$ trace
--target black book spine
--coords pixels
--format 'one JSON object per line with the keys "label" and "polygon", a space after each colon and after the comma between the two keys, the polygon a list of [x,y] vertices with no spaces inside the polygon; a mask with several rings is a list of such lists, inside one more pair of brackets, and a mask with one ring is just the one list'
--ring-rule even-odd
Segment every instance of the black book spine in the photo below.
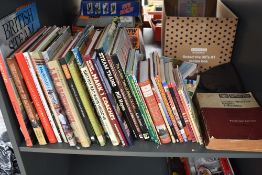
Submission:
{"label": "black book spine", "polygon": [[98,49],[97,52],[97,58],[102,66],[103,70],[104,71],[106,76],[109,81],[110,85],[112,89],[113,95],[117,102],[119,106],[122,113],[126,117],[127,121],[128,124],[131,129],[133,134],[135,138],[138,138],[139,134],[137,130],[127,109],[127,105],[124,100],[119,88],[116,83],[116,81],[110,68],[104,53],[102,49]]}
{"label": "black book spine", "polygon": [[184,119],[180,108],[176,98],[175,93],[173,89],[174,88],[169,88],[170,93],[172,97],[176,108],[181,122],[183,127],[186,127],[186,124]]}
{"label": "black book spine", "polygon": [[[77,108],[79,112],[82,119],[84,125],[88,133],[90,138],[93,143],[98,143],[98,141],[97,139],[93,128],[87,114],[85,110],[78,92],[74,82],[72,78],[68,68],[67,68],[67,72],[64,72],[64,74],[66,74],[66,80],[72,94],[77,106]],[[67,64],[64,58],[59,60],[61,66],[63,67],[63,66],[67,67]],[[64,71],[64,69],[62,70]]]}
{"label": "black book spine", "polygon": [[136,116],[137,120],[142,132],[143,136],[143,137],[145,140],[149,140],[150,138],[149,133],[144,120],[143,120],[141,112],[138,108],[138,106],[129,88],[127,81],[125,77],[126,77],[122,67],[119,61],[119,59],[117,55],[115,54],[111,57],[114,64],[115,69],[116,69],[121,80],[123,86],[126,92],[132,106],[135,111]]}

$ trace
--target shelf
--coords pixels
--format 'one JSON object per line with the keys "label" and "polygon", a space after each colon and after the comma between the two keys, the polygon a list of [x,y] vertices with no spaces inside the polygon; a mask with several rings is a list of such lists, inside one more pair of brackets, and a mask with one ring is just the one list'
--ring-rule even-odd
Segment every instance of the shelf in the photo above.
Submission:
{"label": "shelf", "polygon": [[50,144],[45,146],[41,146],[37,145],[32,147],[27,147],[24,145],[19,147],[20,151],[23,152],[46,153],[61,154],[69,154],[90,155],[94,155],[117,156],[124,156],[147,157],[217,157],[240,158],[262,158],[262,153],[239,152],[225,151],[220,151],[208,150],[201,146],[195,143],[177,144],[161,145],[157,145],[151,142],[140,141],[136,141],[133,146],[125,147],[118,146],[116,147],[109,144],[103,147],[97,145],[93,145],[89,148],[81,148],[71,147],[67,144],[63,143],[59,144]]}

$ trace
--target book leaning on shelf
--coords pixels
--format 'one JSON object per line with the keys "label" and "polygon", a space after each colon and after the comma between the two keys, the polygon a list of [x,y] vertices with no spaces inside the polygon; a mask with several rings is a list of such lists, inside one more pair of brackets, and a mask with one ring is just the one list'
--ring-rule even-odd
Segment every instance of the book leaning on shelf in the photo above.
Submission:
{"label": "book leaning on shelf", "polygon": [[[70,28],[65,26],[61,27],[54,26],[41,28],[7,59],[7,65],[6,70],[11,71],[10,76],[17,95],[15,102],[20,99],[31,123],[35,135],[39,144],[44,145],[48,143],[67,143],[71,146],[81,145],[83,147],[88,147],[93,144],[105,145],[108,138],[114,146],[129,146],[134,144],[134,140],[151,140],[156,143],[161,144],[192,141],[197,137],[191,123],[191,115],[185,116],[185,109],[181,109],[183,104],[192,105],[189,101],[180,102],[187,99],[181,98],[179,102],[174,102],[179,94],[183,81],[176,81],[175,69],[168,60],[164,60],[155,53],[148,59],[144,59],[144,56],[134,49],[125,28],[118,27],[118,20],[116,19],[103,30],[96,29],[92,26],[86,26],[83,31],[72,35]],[[184,106],[190,113],[192,107]],[[163,70],[167,66],[168,73]],[[168,86],[164,86],[167,79]],[[189,132],[189,128],[194,131]],[[24,130],[29,132],[29,128]],[[32,146],[33,143],[26,146]]]}

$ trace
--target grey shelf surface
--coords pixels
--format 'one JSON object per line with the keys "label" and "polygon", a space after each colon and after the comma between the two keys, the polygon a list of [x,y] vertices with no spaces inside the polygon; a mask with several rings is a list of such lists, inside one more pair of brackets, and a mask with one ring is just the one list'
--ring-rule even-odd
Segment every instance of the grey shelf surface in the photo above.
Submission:
{"label": "grey shelf surface", "polygon": [[205,147],[195,143],[175,144],[161,145],[157,145],[151,142],[140,141],[136,141],[134,145],[129,147],[113,146],[109,144],[103,147],[97,145],[93,145],[89,148],[81,148],[71,147],[67,144],[63,143],[55,144],[51,144],[43,146],[36,145],[32,147],[27,147],[24,145],[20,146],[19,148],[21,152],[47,153],[60,154],[69,154],[92,155],[117,156],[125,156],[148,157],[217,157],[240,158],[262,158],[262,153],[244,152],[227,151],[223,151],[207,150]]}

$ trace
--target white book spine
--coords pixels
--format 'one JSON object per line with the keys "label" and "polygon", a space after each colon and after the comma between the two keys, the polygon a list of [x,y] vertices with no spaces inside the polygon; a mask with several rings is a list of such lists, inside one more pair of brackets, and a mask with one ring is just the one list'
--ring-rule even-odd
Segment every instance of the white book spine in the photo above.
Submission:
{"label": "white book spine", "polygon": [[103,105],[102,101],[99,96],[98,92],[93,81],[91,77],[91,75],[87,67],[88,66],[85,66],[81,67],[81,72],[83,76],[89,92],[92,99],[97,112],[100,118],[100,120],[105,131],[108,135],[109,136],[112,143],[115,146],[119,145],[119,140],[116,135],[110,122],[107,116],[106,111],[106,110]]}
{"label": "white book spine", "polygon": [[44,94],[42,90],[39,82],[35,71],[32,63],[31,60],[30,56],[28,52],[24,52],[23,54],[25,59],[26,59],[27,64],[30,72],[33,78],[34,83],[36,87],[42,103],[44,107],[48,117],[48,119],[56,137],[57,141],[60,143],[62,143],[62,140],[60,136],[57,128],[54,121],[53,117],[46,100]]}

